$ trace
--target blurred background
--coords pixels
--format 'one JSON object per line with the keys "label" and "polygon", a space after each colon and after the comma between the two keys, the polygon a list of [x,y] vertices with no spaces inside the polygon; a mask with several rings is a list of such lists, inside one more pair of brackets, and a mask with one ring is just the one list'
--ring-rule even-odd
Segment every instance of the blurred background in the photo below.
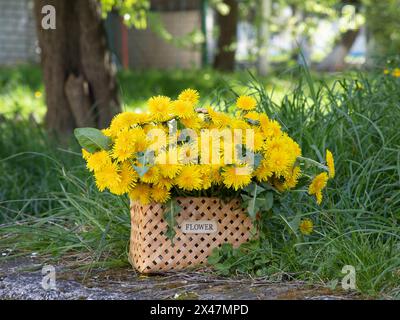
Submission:
{"label": "blurred background", "polygon": [[[118,68],[135,70],[152,69],[187,69],[209,67],[229,71],[251,68],[265,74],[272,68],[298,62],[301,50],[306,62],[319,70],[335,71],[350,67],[359,67],[372,62],[375,56],[396,53],[400,50],[400,25],[398,17],[400,12],[400,2],[396,0],[373,1],[369,0],[221,0],[162,0],[108,1],[102,0],[105,18],[104,23],[107,35],[109,49]],[[39,63],[40,50],[35,29],[35,17],[32,0],[0,0],[0,65],[13,65],[23,63]],[[145,10],[143,14],[138,15],[138,10]],[[122,10],[120,2],[124,3]],[[107,6],[116,6],[108,9]]]}
{"label": "blurred background", "polygon": [[[194,87],[207,94],[223,82],[232,84],[234,80],[244,80],[246,71],[257,75],[269,90],[275,90],[277,99],[281,98],[293,81],[286,73],[304,63],[319,76],[338,71],[383,69],[393,55],[400,51],[400,0],[305,0],[88,0],[82,1],[0,0],[0,112],[6,117],[31,117],[37,122],[44,122],[51,131],[69,134],[75,126],[106,127],[113,115],[123,109],[141,110],[149,96],[156,94],[172,95],[187,87]],[[51,22],[45,5],[52,5],[55,10],[56,29],[43,29],[43,23]]]}

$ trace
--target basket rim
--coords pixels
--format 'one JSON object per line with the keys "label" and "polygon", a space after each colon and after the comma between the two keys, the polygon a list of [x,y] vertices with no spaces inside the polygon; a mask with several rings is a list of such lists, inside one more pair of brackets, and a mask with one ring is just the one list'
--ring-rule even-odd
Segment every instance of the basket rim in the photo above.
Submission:
{"label": "basket rim", "polygon": [[[201,199],[214,200],[218,200],[222,202],[224,202],[224,199],[214,196],[215,197],[197,196],[189,196],[187,197],[183,196],[180,196],[172,198],[177,200],[182,199]],[[242,201],[240,198],[241,197],[236,197],[227,199],[226,200],[225,204],[235,200]],[[130,204],[140,204],[140,201],[138,200],[134,200],[130,199]],[[164,205],[164,203],[156,202],[153,201],[145,205],[150,205],[159,204]]]}

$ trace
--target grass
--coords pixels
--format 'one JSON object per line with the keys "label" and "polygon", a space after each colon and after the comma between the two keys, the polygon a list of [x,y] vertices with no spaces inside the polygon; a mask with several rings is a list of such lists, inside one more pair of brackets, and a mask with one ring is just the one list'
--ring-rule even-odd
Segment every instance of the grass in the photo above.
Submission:
{"label": "grass", "polygon": [[[228,86],[234,86],[236,91],[244,93],[247,89],[245,84],[249,77],[247,72],[241,72],[222,74],[211,69],[202,69],[200,70],[176,70],[160,71],[156,70],[142,71],[121,71],[117,75],[120,94],[124,110],[142,109],[150,96],[157,95],[175,96],[181,91],[191,86],[203,93],[203,104],[216,100],[215,92],[225,95]],[[16,67],[0,67],[0,113],[7,118],[20,118],[25,119],[29,117],[40,123],[46,111],[44,89],[40,68],[36,66],[23,65]],[[291,71],[279,74],[279,77],[273,75],[260,79],[267,90],[273,93],[272,99],[280,102],[287,90],[293,87],[293,76],[297,75]],[[327,80],[332,81],[332,76]]]}
{"label": "grass", "polygon": [[[235,83],[234,90],[256,91],[266,112],[279,120],[294,139],[300,143],[305,156],[322,160],[327,147],[336,155],[337,175],[329,185],[322,206],[317,206],[309,196],[298,193],[289,194],[266,221],[266,236],[238,250],[227,250],[216,257],[216,271],[225,274],[243,273],[261,276],[296,278],[332,286],[344,276],[341,272],[344,265],[355,266],[357,287],[360,292],[373,296],[400,296],[400,132],[396,126],[400,121],[400,80],[377,73],[337,76],[337,80],[316,78],[305,70],[293,70],[296,75],[291,82],[287,75],[282,76],[284,80],[264,79],[260,83],[242,74],[228,76],[205,70],[197,73],[181,71],[174,72],[124,73],[119,75],[124,104],[134,107],[136,103],[140,106],[147,97],[155,93],[172,94],[187,86],[194,87],[209,95],[206,99],[215,99],[223,89],[224,97],[233,97],[233,93],[221,79],[228,79],[228,83]],[[55,257],[76,255],[78,263],[107,266],[128,265],[127,252],[129,240],[129,222],[128,199],[97,191],[91,177],[86,171],[77,146],[73,142],[68,149],[61,149],[47,137],[41,125],[26,117],[8,117],[0,122],[1,137],[0,142],[0,252],[8,252],[9,256],[34,252]],[[296,227],[299,220],[308,216],[315,222],[312,236],[302,236]],[[32,82],[15,80],[27,93],[42,89],[32,73]],[[271,86],[278,86],[279,95],[271,96]],[[9,92],[20,92],[9,84]],[[6,102],[2,89],[0,104]],[[236,84],[245,78],[246,84]],[[215,87],[223,88],[211,94]],[[2,84],[6,77],[2,74]]]}

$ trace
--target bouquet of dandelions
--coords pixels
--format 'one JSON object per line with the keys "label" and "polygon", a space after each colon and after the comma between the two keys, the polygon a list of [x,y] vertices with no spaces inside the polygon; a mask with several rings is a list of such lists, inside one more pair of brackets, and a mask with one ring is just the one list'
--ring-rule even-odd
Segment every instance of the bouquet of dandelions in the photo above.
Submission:
{"label": "bouquet of dandelions", "polygon": [[[329,179],[335,176],[333,155],[326,149],[326,163],[322,164],[310,159],[302,157],[299,145],[283,131],[279,123],[261,112],[256,99],[250,95],[237,97],[235,114],[215,111],[212,107],[196,109],[200,94],[194,89],[185,89],[175,101],[165,96],[156,96],[148,99],[148,112],[143,113],[125,112],[116,115],[109,128],[99,130],[92,128],[80,128],[75,130],[76,137],[82,147],[82,154],[87,163],[87,167],[94,175],[97,187],[101,191],[108,189],[112,193],[118,195],[127,194],[132,201],[139,201],[143,206],[152,202],[165,203],[170,208],[174,208],[174,197],[196,196],[217,197],[224,199],[240,197],[249,215],[253,218],[272,209],[274,197],[295,188],[301,176],[311,180],[308,189],[308,193],[315,196],[318,204],[323,200],[322,191],[326,186]],[[324,171],[315,175],[307,175],[302,171],[304,167],[310,168],[310,164]]]}

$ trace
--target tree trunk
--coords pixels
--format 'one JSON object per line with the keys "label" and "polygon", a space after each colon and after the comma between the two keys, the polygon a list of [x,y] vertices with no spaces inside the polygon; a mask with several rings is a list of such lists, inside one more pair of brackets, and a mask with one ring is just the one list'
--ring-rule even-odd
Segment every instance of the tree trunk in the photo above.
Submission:
{"label": "tree trunk", "polygon": [[217,51],[214,62],[214,68],[219,70],[226,71],[233,71],[235,64],[235,51],[232,46],[236,39],[238,16],[238,5],[237,0],[224,0],[224,3],[228,5],[230,9],[229,13],[227,15],[223,15],[217,12],[217,17],[216,19],[219,30],[219,35],[217,45]]}
{"label": "tree trunk", "polygon": [[[322,62],[321,61],[317,67],[318,71],[339,71],[345,69],[345,58],[349,52],[355,41],[359,33],[360,29],[358,28],[354,28],[348,30],[342,34],[340,39],[336,42],[333,49]],[[342,0],[341,2],[343,6],[346,5],[354,5],[356,14],[359,10],[361,4],[360,0]]]}
{"label": "tree trunk", "polygon": [[345,58],[349,52],[355,41],[359,33],[359,29],[354,30],[349,30],[343,34],[338,43],[334,47],[332,51],[328,55],[316,68],[320,71],[339,71],[345,69],[345,61],[344,63]]}
{"label": "tree trunk", "polygon": [[259,47],[258,68],[259,73],[264,76],[268,74],[270,65],[269,66],[268,48],[269,50],[270,30],[269,26],[271,15],[272,5],[271,0],[261,0],[260,13],[261,19],[259,29]]}
{"label": "tree trunk", "polygon": [[[34,0],[34,11],[36,19],[39,44],[41,51],[41,59],[46,95],[47,111],[45,121],[47,127],[50,131],[63,137],[68,136],[76,126],[92,126],[100,128],[106,127],[116,113],[120,111],[115,75],[113,70],[109,53],[107,47],[105,30],[102,21],[99,3],[95,0]],[[44,5],[53,5],[56,11],[56,29],[42,29],[42,23],[43,15],[41,11]]]}

